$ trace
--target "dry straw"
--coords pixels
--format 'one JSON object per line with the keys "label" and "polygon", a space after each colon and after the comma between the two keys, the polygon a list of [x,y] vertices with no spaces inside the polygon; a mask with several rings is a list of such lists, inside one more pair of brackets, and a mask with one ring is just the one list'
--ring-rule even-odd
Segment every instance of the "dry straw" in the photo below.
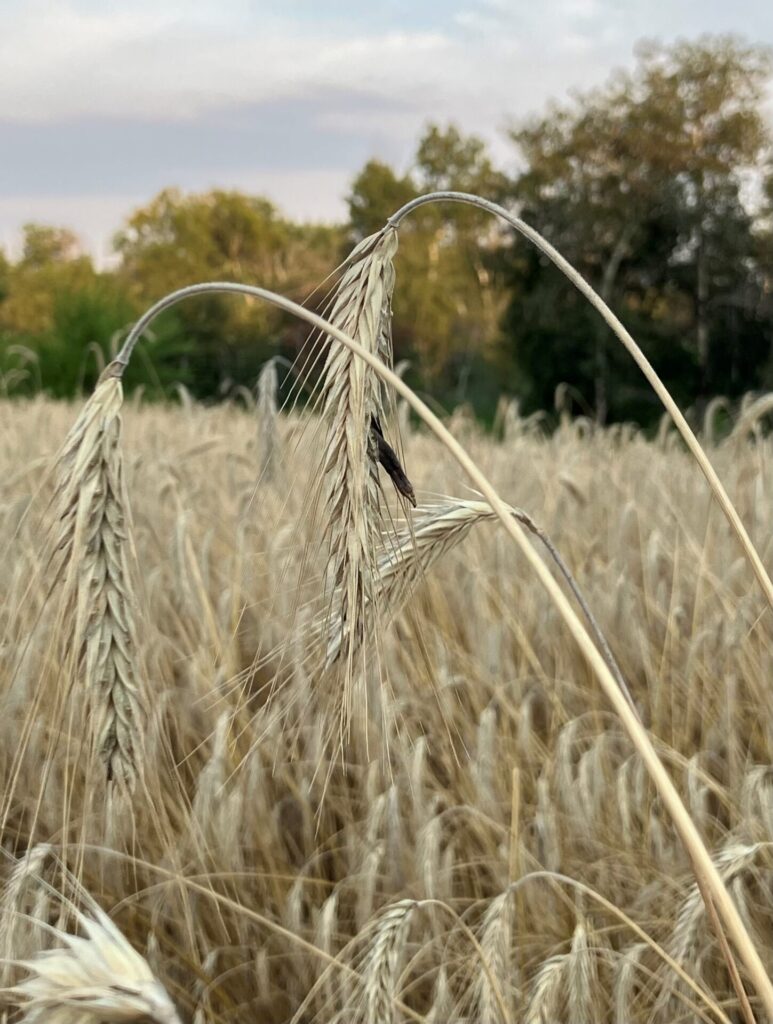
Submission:
{"label": "dry straw", "polygon": [[[157,977],[181,979],[186,1020],[194,1011],[192,994],[197,968],[207,950],[233,942],[245,945],[224,955],[217,987],[218,1009],[235,1006],[248,1015],[285,1018],[308,994],[310,950],[295,956],[292,938],[271,938],[241,912],[251,906],[286,925],[290,918],[286,892],[302,870],[305,888],[297,934],[311,938],[317,913],[332,885],[341,898],[333,951],[341,950],[351,936],[363,849],[388,838],[387,793],[397,788],[403,832],[398,844],[403,879],[392,882],[390,845],[376,871],[374,909],[384,900],[425,896],[417,839],[423,822],[436,818],[443,826],[431,883],[440,897],[477,920],[478,900],[542,859],[534,825],[537,776],[543,765],[555,783],[555,741],[573,717],[581,721],[576,754],[596,750],[595,736],[606,735],[622,759],[629,753],[572,651],[572,644],[527,571],[504,572],[505,538],[487,531],[486,541],[439,573],[439,583],[410,619],[429,656],[409,663],[403,644],[389,644],[383,654],[402,728],[390,738],[394,779],[373,764],[331,787],[324,819],[305,847],[306,869],[289,859],[284,837],[273,826],[271,807],[292,793],[307,801],[305,787],[320,759],[313,733],[297,747],[276,727],[236,719],[229,775],[245,796],[241,831],[227,843],[239,843],[244,876],[237,874],[229,850],[191,848],[189,807],[217,718],[234,704],[212,699],[218,682],[206,676],[207,660],[176,678],[160,665],[159,686],[176,750],[190,765],[184,791],[169,772],[151,772],[152,805],[177,805],[175,826],[161,844],[141,822],[136,834],[148,859],[169,864],[168,843],[180,845],[185,878],[202,872],[207,886],[226,887],[235,904],[223,907],[221,925],[203,897],[195,908],[170,881],[162,911],[152,915],[141,892],[155,879],[149,867],[123,871],[117,883],[102,881],[102,855],[73,849],[99,891],[129,900],[125,934],[146,956]],[[640,439],[620,443],[604,432],[580,439],[567,429],[557,438],[522,437],[513,450],[499,448],[472,434],[471,441],[504,487],[519,464],[518,496],[541,510],[582,571],[604,621],[614,619],[615,575],[623,569],[634,601],[646,599],[635,572],[648,554],[621,547],[616,525],[627,493],[637,496],[644,526],[666,538],[671,515],[660,496],[677,501],[687,541],[701,543],[701,479],[677,473],[686,456],[658,452]],[[670,830],[661,853],[648,845],[647,807],[654,794],[640,771],[629,777],[631,804],[646,815],[635,823],[631,850],[621,849],[612,775],[605,755],[598,767],[606,774],[606,804],[586,836],[577,833],[578,811],[568,818],[557,784],[552,796],[561,865],[574,876],[601,884],[606,895],[662,938],[688,890],[687,864]],[[740,674],[734,729],[753,741],[744,761],[771,762],[753,688],[765,663],[766,637],[757,633],[715,662],[713,645],[696,665],[702,678],[691,684],[676,646],[661,669],[674,693],[673,722],[680,790],[687,786],[686,757],[697,744],[703,750],[702,775],[713,775],[737,836],[768,838],[753,806],[740,813],[744,764],[734,784],[726,779],[727,760],[716,745],[723,740],[722,677],[726,663]],[[438,918],[422,913],[412,931],[411,954],[401,971],[400,992],[421,1013],[428,1013],[432,981],[444,964],[454,1000],[442,1022],[476,1019],[475,960]],[[225,563],[235,543],[258,551],[275,526],[257,519],[243,542],[233,530],[240,514],[232,492],[230,470],[215,452],[211,462],[180,474],[176,485],[182,504],[198,510],[188,524],[193,551],[211,549]],[[253,418],[226,407],[184,412],[150,406],[135,417],[136,450],[146,452],[161,432],[173,451],[231,427],[227,443],[241,452],[253,439]],[[513,952],[526,978],[570,936],[555,892],[527,882],[522,893]],[[144,563],[160,574],[150,596],[160,635],[184,657],[190,649],[183,633],[198,620],[179,620],[166,612],[175,565],[144,528],[139,536]],[[646,708],[658,684],[639,677],[635,649],[659,662],[659,629],[646,629],[638,603],[617,639]],[[177,513],[165,494],[156,496],[154,458],[146,455],[131,488],[161,541],[174,535]],[[495,808],[487,812],[474,775],[478,720],[496,706]],[[507,766],[522,766],[521,869],[506,877]],[[687,965],[732,1015],[737,1005],[706,927],[701,947]],[[614,453],[610,470],[616,486],[599,493],[585,510],[543,482],[555,479],[563,464],[589,493],[598,462]],[[759,948],[770,954],[762,888],[746,873],[732,894]],[[659,987],[673,985],[673,966],[658,977],[645,958],[626,1024],[649,1021]],[[449,485],[455,468],[438,467],[437,446],[418,430],[412,439],[411,462],[437,486]],[[532,716],[534,753],[522,758],[518,727],[522,704],[535,692],[553,706]],[[311,1005],[319,1022],[359,1018],[363,1005],[339,998],[324,1006],[319,987]],[[56,835],[60,819],[58,792],[46,792],[38,835]],[[661,540],[661,571],[675,574],[681,594],[695,580],[692,560],[673,566]],[[610,908],[603,913],[603,932],[621,952],[629,929]],[[709,579],[698,617],[702,629],[724,615]],[[756,464],[758,451],[751,447],[727,469],[734,489]],[[702,738],[687,734],[679,712],[698,697]],[[262,776],[238,765],[239,752],[254,739],[259,745]],[[275,591],[275,582],[257,577],[243,588],[243,600],[253,602]],[[709,545],[706,560],[714,572],[732,557],[727,545]],[[45,447],[67,411],[46,403]],[[17,442],[40,415],[40,403],[17,422]],[[59,726],[45,704],[37,717],[44,737]],[[33,773],[46,754],[36,733],[29,763]],[[229,578],[214,570],[206,584],[212,596]],[[259,611],[263,624],[282,630],[282,618]],[[35,774],[25,775],[18,791],[34,795]],[[42,919],[31,893],[22,906],[34,919]],[[253,460],[242,460],[245,481],[254,483]],[[14,951],[20,959],[32,954],[21,936]],[[769,875],[767,855],[757,861],[763,885]],[[594,534],[600,521],[611,525],[609,539]],[[725,1019],[706,1002],[706,1021]],[[521,645],[533,639],[539,664]],[[452,747],[444,732],[444,719],[458,740]],[[211,508],[220,515],[212,543]],[[339,989],[340,970],[331,966],[331,982]],[[306,694],[313,677],[290,690]],[[250,950],[265,950],[255,970]],[[184,700],[190,690],[202,694],[202,702]],[[589,756],[575,763],[576,783]],[[102,841],[89,826],[83,841]],[[67,763],[54,759],[52,777]],[[149,946],[148,927],[161,939]],[[287,557],[300,557],[297,543]]]}

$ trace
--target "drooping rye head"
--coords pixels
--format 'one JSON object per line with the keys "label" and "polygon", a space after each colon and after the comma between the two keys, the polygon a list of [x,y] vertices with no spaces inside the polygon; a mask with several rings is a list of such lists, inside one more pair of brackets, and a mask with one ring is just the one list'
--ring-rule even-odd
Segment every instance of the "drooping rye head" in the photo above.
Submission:
{"label": "drooping rye head", "polygon": [[128,501],[124,486],[120,445],[121,371],[113,362],[105,371],[66,439],[56,469],[55,515],[58,527],[53,542],[54,581],[61,581],[69,650],[75,655],[79,675],[88,691],[92,732],[108,778],[132,787],[139,769],[142,726],[146,716],[136,652],[135,598],[132,591],[128,557],[130,543]]}
{"label": "drooping rye head", "polygon": [[[349,718],[355,653],[360,643],[367,605],[373,601],[374,559],[380,536],[380,509],[378,477],[380,424],[386,423],[389,401],[376,372],[335,339],[331,339],[323,379],[323,412],[327,426],[323,467],[324,505],[324,528],[328,549],[328,581],[337,605],[331,608],[331,617],[342,624],[343,649],[341,661],[346,669],[342,716],[346,722]],[[338,289],[329,321],[356,340],[370,352],[392,365],[391,318],[391,298],[395,280],[392,259],[397,249],[397,231],[388,228],[362,241],[352,253]]]}

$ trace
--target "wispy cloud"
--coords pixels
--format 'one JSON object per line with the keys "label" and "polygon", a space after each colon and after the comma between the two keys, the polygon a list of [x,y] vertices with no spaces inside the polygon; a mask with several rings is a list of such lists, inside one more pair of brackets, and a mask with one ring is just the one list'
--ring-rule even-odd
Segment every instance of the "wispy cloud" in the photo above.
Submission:
{"label": "wispy cloud", "polygon": [[0,99],[6,119],[27,122],[96,115],[156,118],[191,118],[228,105],[310,96],[319,88],[390,90],[404,82],[409,87],[433,80],[432,64],[454,45],[442,31],[366,31],[323,23],[299,23],[291,19],[227,20],[195,17],[195,6],[168,3],[152,5],[137,4],[124,11],[116,3],[87,11],[78,5],[36,1],[7,21],[0,42]]}
{"label": "wispy cloud", "polygon": [[[422,126],[429,120],[452,121],[491,140],[502,162],[513,157],[500,129],[572,88],[597,84],[614,66],[630,62],[634,42],[643,35],[666,37],[735,30],[754,40],[773,42],[768,0],[746,0],[741,7],[716,0],[652,0],[635,6],[618,0],[564,0],[536,5],[532,0],[388,0],[373,6],[353,0],[285,0],[282,6],[247,0],[112,0],[4,0],[3,32],[0,36],[0,153],[0,241],[24,219],[51,218],[59,195],[63,220],[93,229],[100,209],[107,211],[118,197],[148,198],[162,186],[254,188],[261,181],[290,212],[306,215],[315,200],[320,218],[340,215],[347,182],[370,154],[406,164]],[[72,197],[80,195],[93,214],[79,219]],[[117,225],[105,222],[105,236]]]}

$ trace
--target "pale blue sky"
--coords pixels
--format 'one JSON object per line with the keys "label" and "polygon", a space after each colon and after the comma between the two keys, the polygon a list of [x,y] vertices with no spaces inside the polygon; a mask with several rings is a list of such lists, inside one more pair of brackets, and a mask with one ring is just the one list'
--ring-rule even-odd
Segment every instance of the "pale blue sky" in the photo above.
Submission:
{"label": "pale blue sky", "polygon": [[110,235],[129,211],[168,184],[185,188],[234,187],[266,193],[290,214],[327,220],[342,214],[348,181],[369,156],[377,156],[407,168],[421,126],[430,120],[453,121],[490,139],[497,159],[506,166],[514,157],[502,134],[509,122],[541,109],[548,99],[601,82],[612,68],[631,63],[634,43],[644,36],[670,39],[710,32],[737,32],[749,40],[773,44],[773,12],[769,0],[641,0],[636,4],[615,0],[389,0],[385,2],[286,0],[279,5],[243,0],[0,0],[0,243],[13,249],[21,223],[33,219],[72,225],[101,259],[107,255]]}

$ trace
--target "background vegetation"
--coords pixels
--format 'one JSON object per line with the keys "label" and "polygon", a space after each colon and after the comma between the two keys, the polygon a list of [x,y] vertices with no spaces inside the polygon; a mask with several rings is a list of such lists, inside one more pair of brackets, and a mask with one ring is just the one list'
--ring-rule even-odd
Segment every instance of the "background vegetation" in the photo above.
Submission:
{"label": "background vegetation", "polygon": [[[329,226],[288,221],[264,198],[222,191],[190,196],[169,188],[131,215],[115,238],[115,266],[98,270],[67,229],[28,224],[18,260],[0,256],[0,378],[9,394],[41,386],[53,396],[69,395],[93,384],[99,366],[130,321],[147,305],[176,286],[213,278],[259,283],[299,300],[311,296],[356,240],[375,229],[398,205],[426,189],[464,189],[508,203],[558,247],[624,318],[677,398],[694,402],[719,393],[731,397],[773,385],[773,176],[771,124],[764,103],[772,66],[768,52],[732,38],[710,38],[668,47],[642,45],[633,71],[614,74],[601,89],[574,98],[509,131],[515,172],[497,170],[481,139],[431,124],[419,141],[412,167],[404,176],[378,160],[367,163],[350,185],[348,223]],[[409,360],[411,382],[449,407],[467,400],[489,419],[502,389],[519,399],[523,412],[554,408],[556,385],[566,383],[565,398],[600,421],[634,419],[645,424],[658,415],[657,406],[590,309],[537,253],[474,211],[431,207],[414,217],[403,233],[397,265],[404,286],[395,304],[395,356]],[[304,330],[264,307],[213,296],[169,314],[127,379],[158,393],[181,381],[196,397],[210,399],[254,383],[261,365],[270,354],[296,355]],[[323,305],[324,287],[310,301]]]}

